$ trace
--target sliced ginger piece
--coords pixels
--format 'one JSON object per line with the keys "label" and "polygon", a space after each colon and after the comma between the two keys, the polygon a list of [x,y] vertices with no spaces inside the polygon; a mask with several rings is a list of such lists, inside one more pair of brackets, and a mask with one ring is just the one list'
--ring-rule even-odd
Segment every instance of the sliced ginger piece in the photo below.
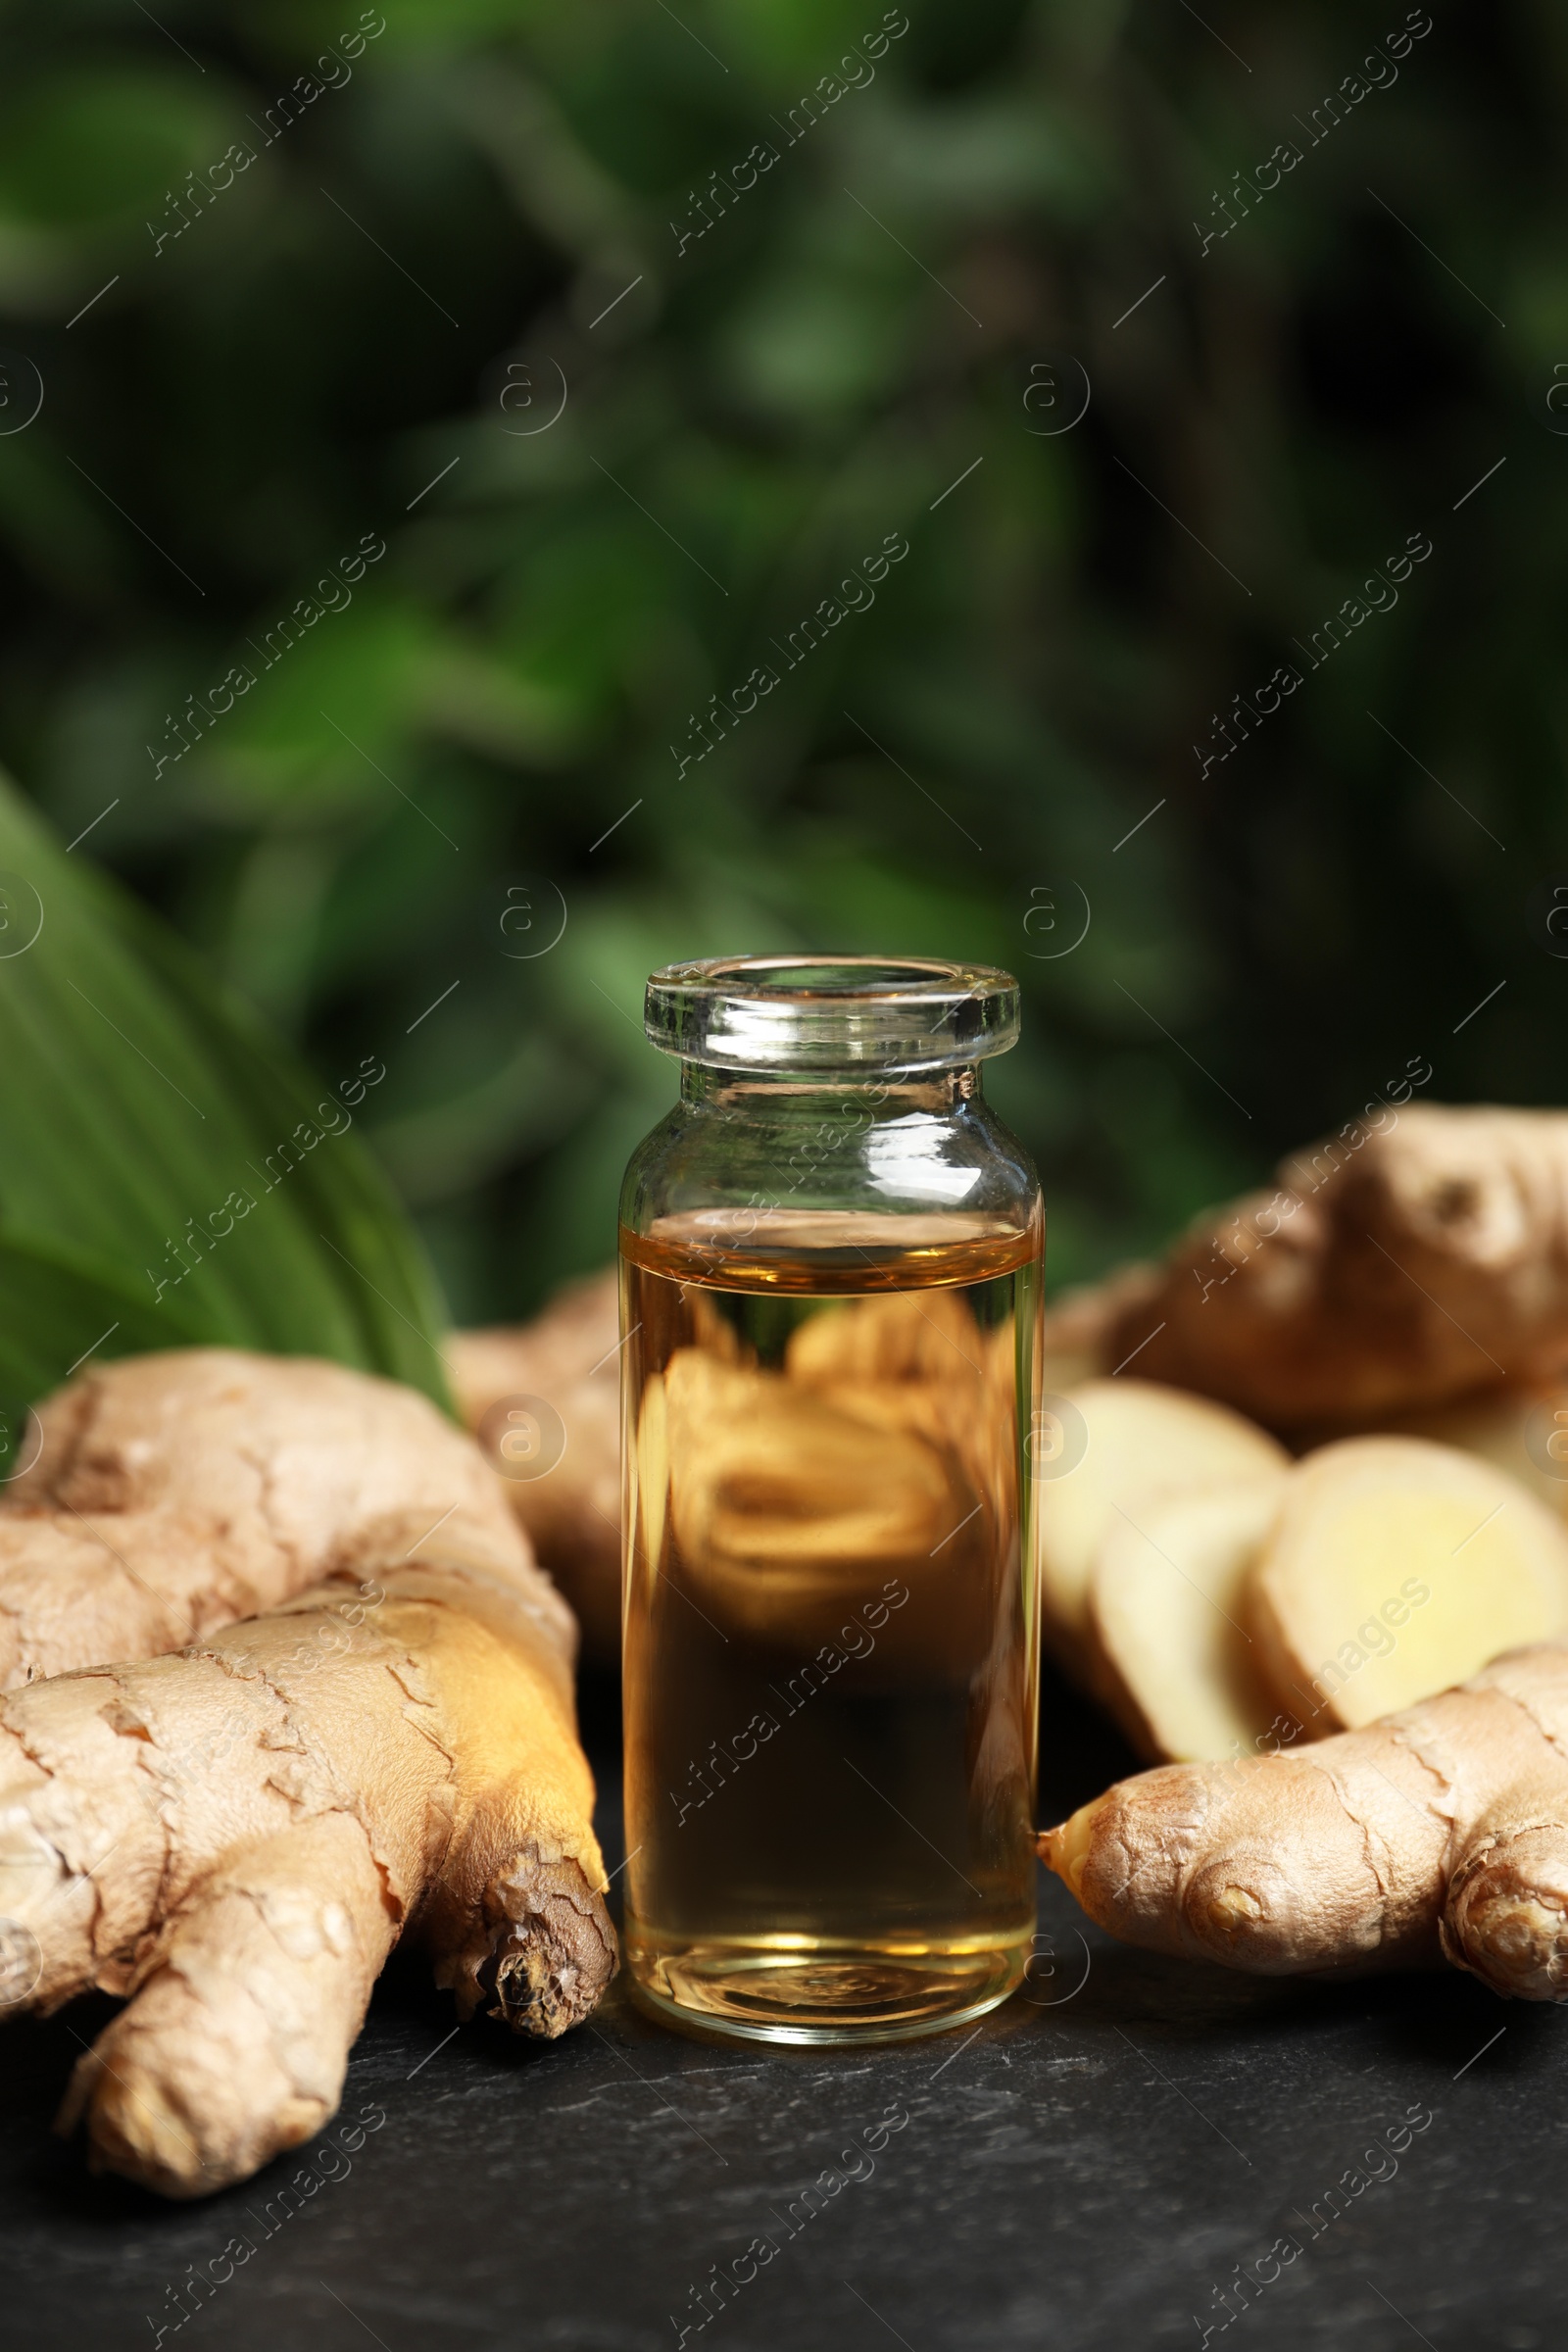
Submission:
{"label": "sliced ginger piece", "polygon": [[1568,1518],[1568,1389],[1557,1383],[1531,1387],[1494,1387],[1453,1404],[1407,1415],[1383,1425],[1380,1432],[1425,1438],[1478,1455],[1520,1482],[1559,1518]]}
{"label": "sliced ginger piece", "polygon": [[1096,1557],[1118,1508],[1136,1513],[1146,1496],[1174,1489],[1250,1479],[1284,1468],[1290,1459],[1283,1446],[1229,1406],[1140,1380],[1107,1378],[1089,1381],[1067,1392],[1064,1400],[1082,1416],[1089,1442],[1081,1459],[1055,1476],[1044,1476],[1036,1487],[1044,1606],[1067,1643],[1083,1646],[1089,1635],[1089,1588]]}
{"label": "sliced ginger piece", "polygon": [[1368,1436],[1323,1446],[1293,1469],[1275,1527],[1256,1563],[1250,1589],[1250,1614],[1259,1667],[1281,1704],[1304,1715],[1308,1736],[1365,1725],[1465,1679],[1505,1649],[1552,1639],[1568,1627],[1568,1533],[1517,1481],[1471,1454],[1421,1438]]}
{"label": "sliced ginger piece", "polygon": [[1091,1608],[1106,1697],[1139,1751],[1153,1760],[1195,1761],[1254,1753],[1277,1709],[1253,1659],[1253,1642],[1245,1625],[1248,1573],[1277,1515],[1287,1480],[1278,1472],[1270,1477],[1152,1495],[1135,1513],[1114,1515],[1092,1574]]}

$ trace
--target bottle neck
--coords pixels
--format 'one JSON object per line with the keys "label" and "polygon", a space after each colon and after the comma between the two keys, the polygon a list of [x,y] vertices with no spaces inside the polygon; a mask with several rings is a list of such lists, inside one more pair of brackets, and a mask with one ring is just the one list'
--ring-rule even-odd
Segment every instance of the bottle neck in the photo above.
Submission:
{"label": "bottle neck", "polygon": [[983,1097],[979,1064],[916,1073],[865,1069],[760,1072],[719,1068],[691,1060],[681,1061],[681,1102],[732,1114],[750,1111],[786,1116],[797,1112],[819,1117],[895,1118],[915,1112],[945,1116]]}

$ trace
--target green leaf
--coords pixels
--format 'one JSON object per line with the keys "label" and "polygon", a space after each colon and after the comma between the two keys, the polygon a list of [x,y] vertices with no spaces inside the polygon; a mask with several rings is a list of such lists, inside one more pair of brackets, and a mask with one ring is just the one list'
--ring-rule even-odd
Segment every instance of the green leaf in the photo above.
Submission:
{"label": "green leaf", "polygon": [[99,1356],[200,1343],[324,1356],[402,1379],[448,1402],[437,1341],[444,1321],[430,1271],[388,1187],[351,1129],[386,1068],[374,1047],[332,1084],[314,1085],[162,926],[83,862],[69,862],[10,787],[0,780],[0,1414],[56,1387],[84,1350]]}

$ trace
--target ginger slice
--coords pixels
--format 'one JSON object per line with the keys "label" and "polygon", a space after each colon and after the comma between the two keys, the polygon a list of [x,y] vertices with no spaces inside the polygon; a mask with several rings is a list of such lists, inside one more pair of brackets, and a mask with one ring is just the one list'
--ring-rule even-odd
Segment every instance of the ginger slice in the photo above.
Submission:
{"label": "ginger slice", "polygon": [[1091,1580],[1091,1613],[1103,1675],[1103,1694],[1141,1753],[1154,1760],[1198,1760],[1253,1752],[1276,1711],[1254,1660],[1246,1622],[1245,1585],[1253,1560],[1277,1514],[1287,1480],[1281,1475],[1146,1497],[1134,1514],[1117,1513],[1101,1547]]}
{"label": "ginger slice", "polygon": [[1560,2000],[1568,1996],[1568,1650],[1553,1643],[1502,1656],[1467,1684],[1383,1722],[1247,1762],[1166,1765],[1118,1784],[1039,1840],[1041,1854],[1097,1923],[1129,1943],[1262,1974],[1347,1975],[1452,1961],[1505,1996]]}
{"label": "ginger slice", "polygon": [[1554,1515],[1568,1519],[1568,1389],[1557,1383],[1527,1387],[1494,1387],[1458,1402],[1406,1415],[1383,1425],[1375,1434],[1419,1436],[1475,1454],[1520,1482]]}
{"label": "ginger slice", "polygon": [[1568,1533],[1519,1483],[1472,1455],[1422,1439],[1369,1436],[1323,1446],[1293,1469],[1273,1532],[1258,1557],[1250,1586],[1250,1619],[1261,1671],[1281,1706],[1293,1709],[1310,1738],[1326,1730],[1365,1725],[1472,1674],[1502,1650],[1554,1637],[1568,1627]]}
{"label": "ginger slice", "polygon": [[1064,1400],[1082,1416],[1089,1443],[1080,1460],[1063,1455],[1060,1475],[1041,1477],[1035,1489],[1041,1557],[1043,1606],[1070,1652],[1076,1649],[1081,1664],[1089,1632],[1089,1585],[1098,1550],[1120,1509],[1136,1514],[1147,1497],[1160,1491],[1254,1478],[1284,1467],[1290,1458],[1278,1442],[1228,1407],[1145,1381],[1107,1377],[1068,1390]]}

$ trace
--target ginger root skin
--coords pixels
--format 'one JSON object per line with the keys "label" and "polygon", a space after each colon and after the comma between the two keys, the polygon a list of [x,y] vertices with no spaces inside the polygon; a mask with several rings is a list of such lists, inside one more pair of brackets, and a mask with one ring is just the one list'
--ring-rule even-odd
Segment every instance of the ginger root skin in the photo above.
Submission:
{"label": "ginger root skin", "polygon": [[1147,1949],[1256,1973],[1341,1976],[1451,1961],[1507,1997],[1568,1999],[1568,1649],[1552,1644],[1507,1653],[1463,1686],[1380,1722],[1304,1747],[1225,1764],[1164,1766],[1120,1783],[1039,1839],[1041,1855],[1102,1928]]}
{"label": "ginger root skin", "polygon": [[1250,1196],[1198,1221],[1154,1275],[1136,1268],[1094,1296],[1074,1302],[1074,1330],[1096,1334],[1103,1363],[1114,1364],[1136,1348],[1138,1374],[1227,1400],[1277,1430],[1347,1429],[1457,1398],[1486,1381],[1546,1381],[1568,1367],[1568,1112],[1414,1104],[1385,1111],[1385,1123],[1328,1139],[1282,1161],[1276,1191]]}
{"label": "ginger root skin", "polygon": [[508,1569],[519,1558],[515,1532],[491,1475],[471,1445],[429,1401],[399,1384],[314,1359],[270,1357],[225,1348],[191,1348],[128,1357],[79,1375],[37,1407],[28,1467],[0,1491],[0,1690],[109,1659],[148,1657],[182,1646],[343,1572],[389,1558],[389,1537],[402,1529],[405,1548],[436,1524],[462,1554]]}
{"label": "ginger root skin", "polygon": [[[576,1740],[571,1684],[577,1631],[475,1446],[413,1391],[329,1364],[199,1348],[126,1359],[73,1382],[39,1408],[36,1456],[0,1498],[0,1678],[16,1687],[0,1699],[0,1917],[11,1923],[10,2012],[49,2010],[92,1987],[129,2002],[77,2066],[63,2121],[86,2121],[90,2162],[175,2197],[197,2196],[243,2178],[330,2118],[375,1976],[395,1941],[412,1935],[466,2017],[481,2005],[522,2033],[556,2035],[592,2010],[616,1965],[588,1768]],[[161,1650],[139,1665],[92,1662]]]}
{"label": "ginger root skin", "polygon": [[76,2067],[61,2125],[86,2122],[89,2163],[181,2199],[230,2184],[322,2127],[334,2110],[376,1973],[405,1934],[428,1952],[464,2018],[482,2005],[520,2032],[554,2037],[592,2010],[616,1966],[602,1859],[591,1827],[593,1784],[574,1733],[567,1612],[534,1568],[515,1553],[510,1576],[435,1544],[354,1584],[342,1579],[172,1657],[57,1677],[0,1700],[0,1909],[35,1939],[39,1974],[24,2006],[46,2012],[93,1986],[129,1999]]}

